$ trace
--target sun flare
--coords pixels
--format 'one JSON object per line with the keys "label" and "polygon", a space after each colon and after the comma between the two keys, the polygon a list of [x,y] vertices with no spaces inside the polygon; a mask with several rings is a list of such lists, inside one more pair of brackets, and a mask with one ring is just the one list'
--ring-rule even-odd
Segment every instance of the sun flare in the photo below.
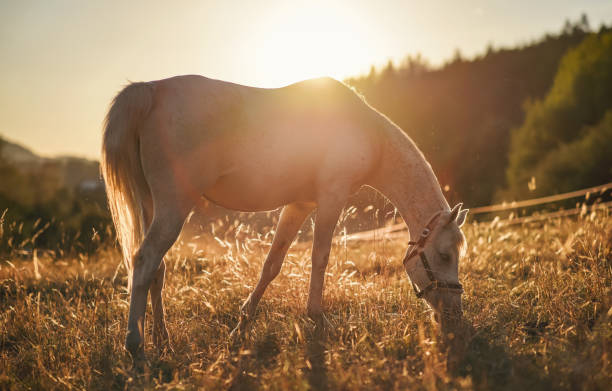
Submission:
{"label": "sun flare", "polygon": [[253,37],[254,63],[258,74],[267,86],[278,86],[313,77],[330,76],[341,79],[367,70],[367,64],[372,63],[370,48],[371,37],[367,37],[363,29],[358,28],[359,16],[354,12],[330,8],[324,10],[320,7],[309,5],[302,7],[281,7],[261,20],[257,36]]}

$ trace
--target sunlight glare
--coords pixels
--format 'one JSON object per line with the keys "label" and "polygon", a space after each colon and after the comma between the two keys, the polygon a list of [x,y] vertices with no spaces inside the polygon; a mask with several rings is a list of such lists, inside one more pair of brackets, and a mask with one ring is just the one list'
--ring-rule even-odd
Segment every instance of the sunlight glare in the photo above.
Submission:
{"label": "sunlight glare", "polygon": [[312,5],[301,7],[281,7],[262,20],[257,37],[254,38],[254,65],[258,74],[268,87],[276,87],[312,77],[331,76],[340,80],[350,75],[358,74],[367,70],[371,62],[369,46],[373,39],[360,28],[360,18],[349,10],[317,7]]}

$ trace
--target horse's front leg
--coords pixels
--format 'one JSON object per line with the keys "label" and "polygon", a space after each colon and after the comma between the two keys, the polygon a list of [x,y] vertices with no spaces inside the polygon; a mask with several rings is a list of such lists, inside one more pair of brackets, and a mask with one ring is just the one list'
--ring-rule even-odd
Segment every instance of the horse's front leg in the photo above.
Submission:
{"label": "horse's front leg", "polygon": [[267,287],[270,283],[279,273],[284,259],[289,248],[301,226],[306,218],[314,208],[314,204],[294,203],[284,207],[279,219],[275,235],[262,269],[260,278],[253,292],[245,302],[241,309],[242,313],[251,318],[255,313],[256,308]]}
{"label": "horse's front leg", "polygon": [[315,221],[315,228],[312,252],[312,265],[309,294],[307,308],[307,312],[310,318],[316,322],[318,326],[324,326],[325,320],[322,307],[322,298],[325,272],[329,258],[334,230],[343,207],[347,198],[344,192],[335,192],[319,198],[318,204],[317,215]]}
{"label": "horse's front leg", "polygon": [[267,287],[271,282],[280,272],[283,261],[290,246],[297,234],[304,221],[314,208],[314,204],[306,203],[293,203],[285,206],[281,212],[271,247],[268,253],[262,269],[260,278],[255,288],[241,308],[241,317],[239,323],[232,332],[232,335],[238,335],[246,327],[248,320],[254,316],[257,306],[263,295]]}

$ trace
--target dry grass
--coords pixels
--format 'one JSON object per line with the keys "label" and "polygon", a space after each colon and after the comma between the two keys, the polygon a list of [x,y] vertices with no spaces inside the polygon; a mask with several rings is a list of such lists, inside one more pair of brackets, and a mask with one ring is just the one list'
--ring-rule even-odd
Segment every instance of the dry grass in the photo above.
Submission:
{"label": "dry grass", "polygon": [[153,346],[147,345],[148,364],[143,372],[135,371],[123,348],[127,314],[127,299],[123,270],[113,280],[119,256],[115,251],[100,251],[92,257],[74,259],[2,260],[0,272],[0,389],[221,389],[319,390],[467,389],[606,389],[612,382],[611,350],[612,342],[612,218],[603,212],[579,218],[567,218],[520,226],[502,227],[490,224],[468,225],[465,230],[470,247],[460,270],[465,288],[464,313],[476,330],[460,368],[453,372],[446,369],[446,358],[436,341],[426,305],[416,299],[400,266],[405,247],[404,240],[335,244],[326,279],[325,304],[333,329],[318,333],[304,314],[310,264],[307,246],[292,248],[279,277],[267,291],[250,332],[239,345],[228,344],[228,334],[238,321],[238,308],[256,282],[270,240],[240,231],[240,240],[219,240],[217,245],[180,244],[168,257],[168,279],[164,295],[168,322],[175,353],[157,359]]}

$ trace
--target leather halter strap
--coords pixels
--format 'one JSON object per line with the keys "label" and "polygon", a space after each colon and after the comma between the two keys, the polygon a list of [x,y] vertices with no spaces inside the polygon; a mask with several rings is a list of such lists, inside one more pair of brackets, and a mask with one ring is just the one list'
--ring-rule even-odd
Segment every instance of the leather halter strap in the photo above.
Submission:
{"label": "leather halter strap", "polygon": [[411,282],[417,298],[421,298],[430,291],[440,289],[455,291],[455,293],[463,294],[463,288],[461,284],[438,280],[435,276],[433,271],[430,266],[424,251],[424,247],[433,229],[433,224],[441,214],[440,212],[433,215],[423,230],[420,237],[417,241],[410,241],[409,244],[414,246],[406,256],[403,263],[406,268],[408,262],[417,255],[419,255],[423,266],[430,281],[428,285],[423,289],[419,290],[414,282]]}

